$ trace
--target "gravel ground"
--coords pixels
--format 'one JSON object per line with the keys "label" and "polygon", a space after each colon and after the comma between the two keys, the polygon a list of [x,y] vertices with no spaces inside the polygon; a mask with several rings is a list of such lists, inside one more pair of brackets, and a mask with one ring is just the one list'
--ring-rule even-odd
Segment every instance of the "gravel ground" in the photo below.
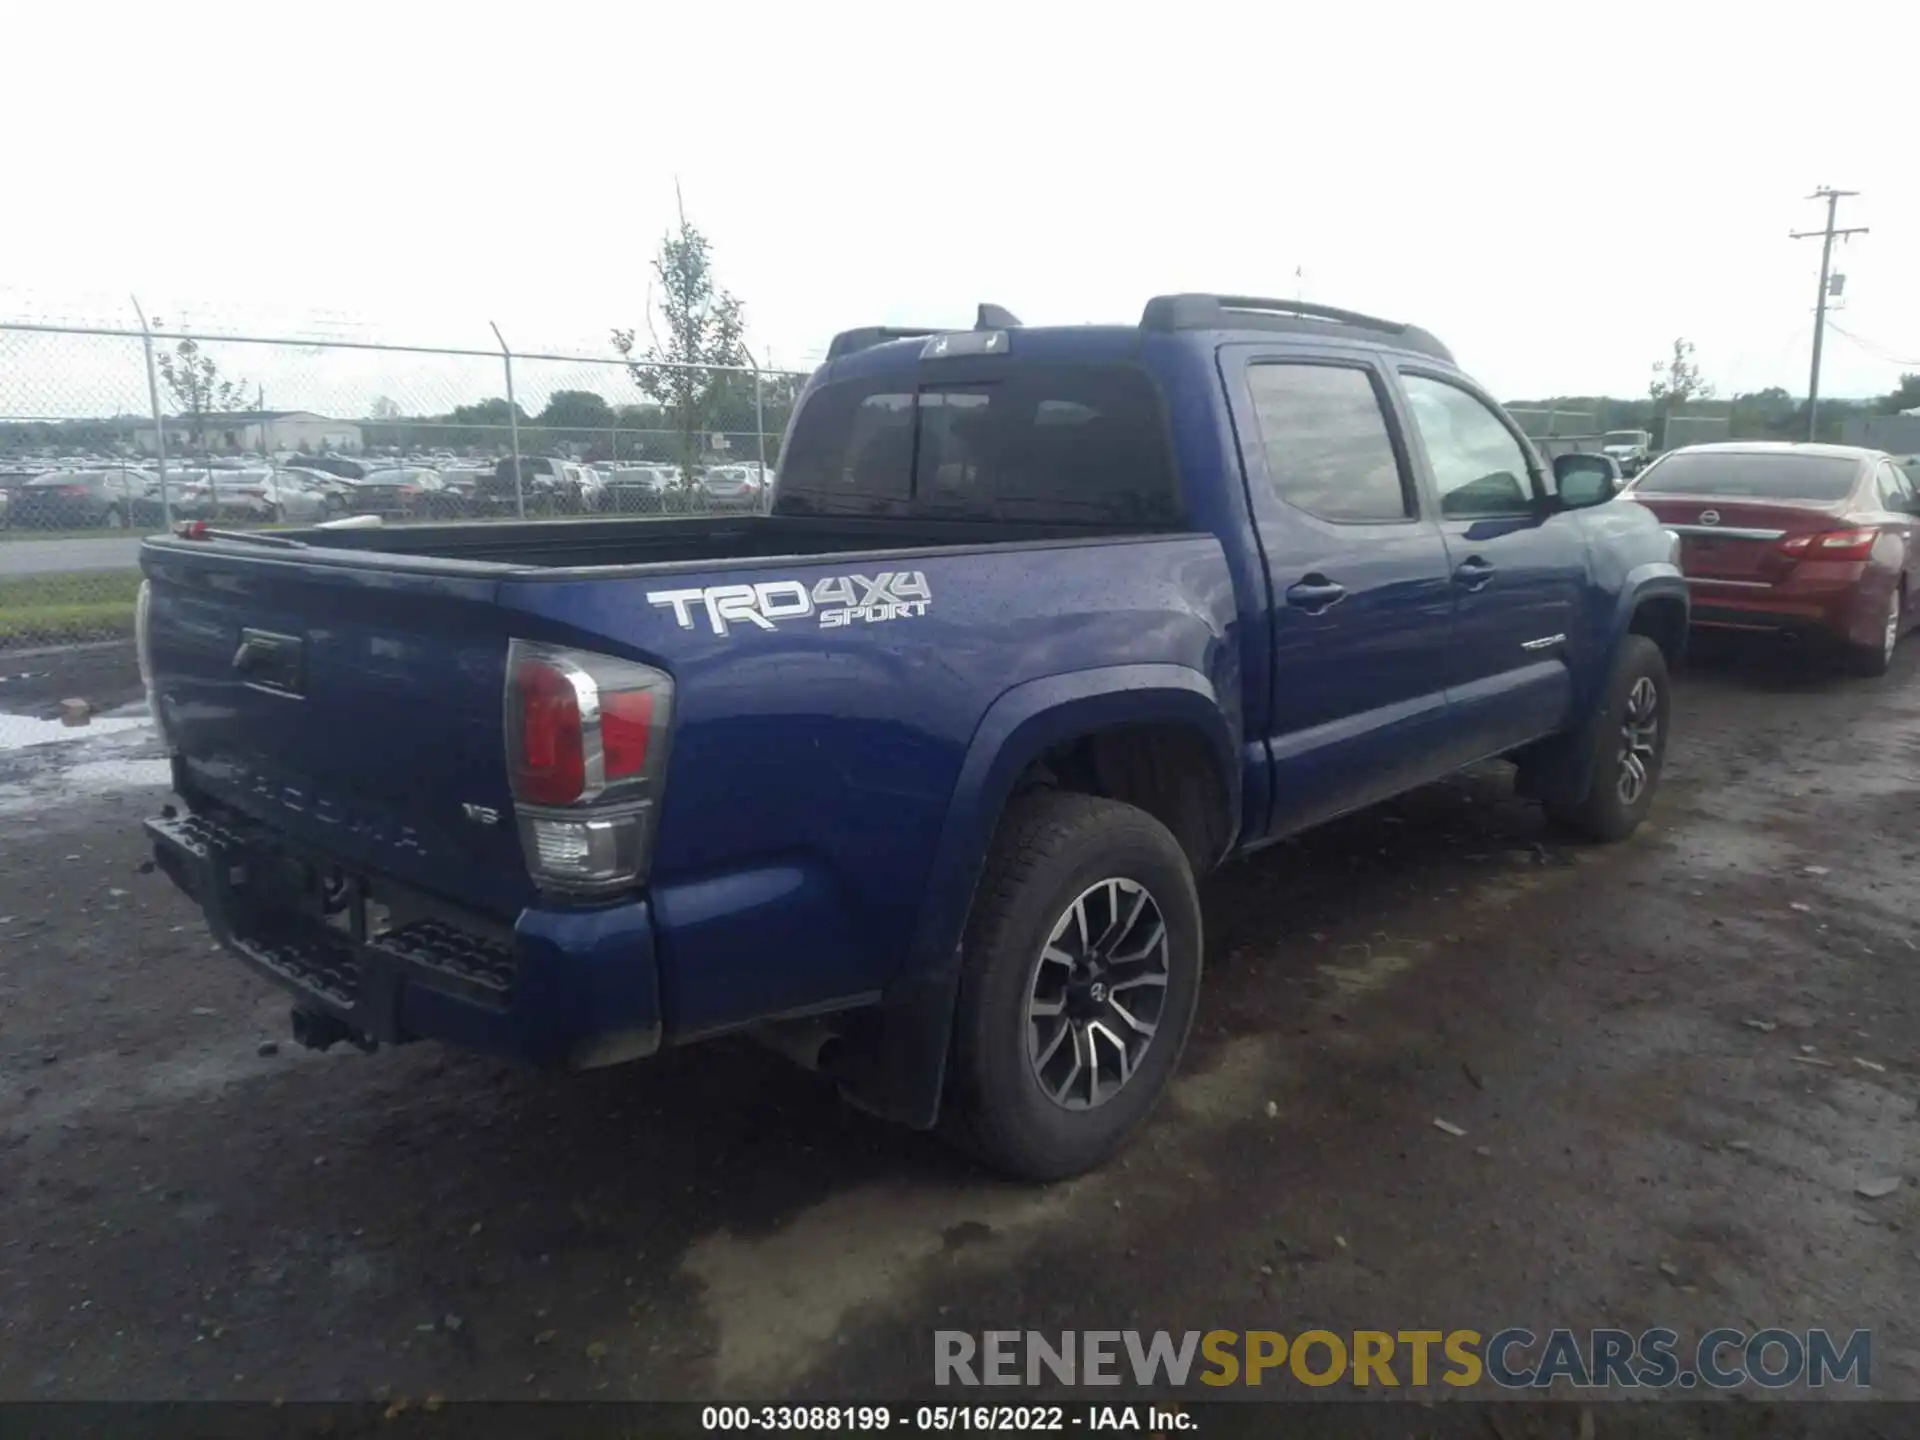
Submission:
{"label": "gravel ground", "polygon": [[[423,1045],[373,1055],[303,1053],[285,1037],[285,1000],[214,950],[198,914],[142,863],[136,820],[160,803],[150,739],[132,731],[0,756],[0,1398],[901,1397],[929,1390],[933,1328],[1398,1328],[1815,1326],[1874,1330],[1874,1393],[1919,1399],[1920,1164],[1913,874],[1920,865],[1918,646],[1880,683],[1840,680],[1753,652],[1702,656],[1681,682],[1667,780],[1649,828],[1610,850],[1560,844],[1496,771],[1445,783],[1268,852],[1205,887],[1210,960],[1198,1028],[1174,1092],[1135,1148],[1103,1172],[1043,1191],[989,1179],[926,1136],[893,1130],[842,1107],[827,1084],[749,1046],[724,1043],[586,1077],[537,1074]],[[1855,1187],[1892,1175],[1909,1182],[1873,1201]]]}

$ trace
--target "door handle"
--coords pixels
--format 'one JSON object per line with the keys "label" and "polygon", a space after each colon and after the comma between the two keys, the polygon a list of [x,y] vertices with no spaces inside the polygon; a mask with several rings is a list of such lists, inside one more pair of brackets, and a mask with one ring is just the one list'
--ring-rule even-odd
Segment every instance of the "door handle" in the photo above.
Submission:
{"label": "door handle", "polygon": [[1347,593],[1346,588],[1314,572],[1285,590],[1285,598],[1289,604],[1310,614],[1319,614],[1344,598]]}
{"label": "door handle", "polygon": [[1495,574],[1495,567],[1478,556],[1473,556],[1462,562],[1453,572],[1453,582],[1472,592],[1477,592],[1488,584]]}

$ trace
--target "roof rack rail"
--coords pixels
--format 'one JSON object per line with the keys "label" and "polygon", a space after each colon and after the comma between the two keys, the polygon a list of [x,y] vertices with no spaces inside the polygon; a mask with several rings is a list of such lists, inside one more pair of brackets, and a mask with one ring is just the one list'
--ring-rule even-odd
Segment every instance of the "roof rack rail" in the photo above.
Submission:
{"label": "roof rack rail", "polygon": [[1157,296],[1148,301],[1139,324],[1142,329],[1165,331],[1252,328],[1325,335],[1330,327],[1349,327],[1389,337],[1406,348],[1452,363],[1453,355],[1436,337],[1419,327],[1340,308],[1296,300],[1249,296],[1186,293]]}

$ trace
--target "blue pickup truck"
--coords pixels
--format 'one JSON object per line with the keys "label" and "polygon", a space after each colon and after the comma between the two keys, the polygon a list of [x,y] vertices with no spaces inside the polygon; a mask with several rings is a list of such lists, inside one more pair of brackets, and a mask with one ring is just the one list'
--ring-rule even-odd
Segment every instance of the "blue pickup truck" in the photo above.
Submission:
{"label": "blue pickup truck", "polygon": [[1204,948],[1196,879],[1226,860],[1473,763],[1504,756],[1555,821],[1599,840],[1627,836],[1648,812],[1668,738],[1668,673],[1689,624],[1674,537],[1643,507],[1613,500],[1613,468],[1576,454],[1550,465],[1428,332],[1347,311],[1252,297],[1156,297],[1133,326],[1028,327],[988,305],[971,331],[848,331],[806,386],[783,442],[770,514],[233,534],[198,526],[145,542],[137,629],[143,670],[180,804],[146,823],[160,863],[237,957],[293,993],[295,1035],[310,1046],[434,1039],[560,1067],[600,1067],[725,1032],[747,1032],[830,1074],[853,1103],[912,1126],[940,1126],[998,1168],[1038,1180],[1084,1171],[1117,1150],[1169,1084],[1195,1009]]}

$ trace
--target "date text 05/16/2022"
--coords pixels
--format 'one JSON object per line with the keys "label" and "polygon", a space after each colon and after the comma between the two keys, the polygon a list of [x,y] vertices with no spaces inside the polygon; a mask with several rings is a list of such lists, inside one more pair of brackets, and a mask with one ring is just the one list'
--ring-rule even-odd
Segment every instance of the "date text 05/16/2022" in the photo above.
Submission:
{"label": "date text 05/16/2022", "polygon": [[1198,1429],[1198,1418],[1178,1405],[882,1405],[708,1406],[702,1409],[702,1429],[711,1432],[815,1433],[878,1433],[896,1429],[910,1433],[1121,1431],[1161,1435]]}

